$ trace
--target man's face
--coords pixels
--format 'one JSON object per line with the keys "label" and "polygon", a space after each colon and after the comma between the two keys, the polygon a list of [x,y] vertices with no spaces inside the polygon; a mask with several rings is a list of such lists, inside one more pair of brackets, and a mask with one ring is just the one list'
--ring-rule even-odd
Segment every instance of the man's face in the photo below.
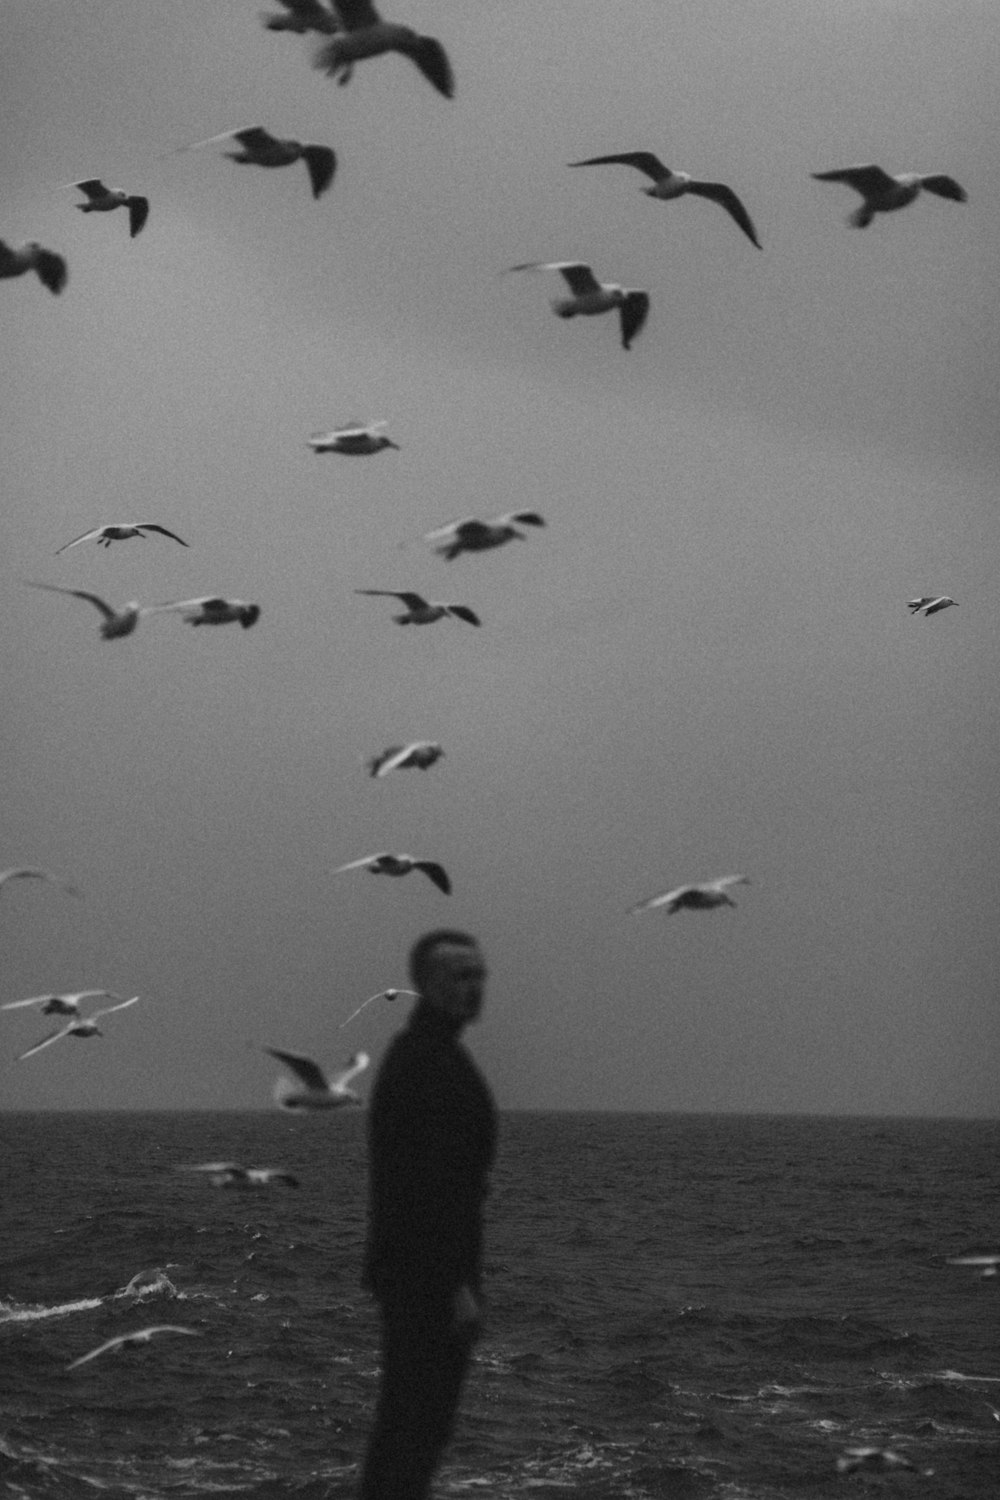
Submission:
{"label": "man's face", "polygon": [[463,1025],[475,1020],[481,1011],[487,967],[477,946],[443,943],[434,948],[422,992],[425,999],[436,1008]]}

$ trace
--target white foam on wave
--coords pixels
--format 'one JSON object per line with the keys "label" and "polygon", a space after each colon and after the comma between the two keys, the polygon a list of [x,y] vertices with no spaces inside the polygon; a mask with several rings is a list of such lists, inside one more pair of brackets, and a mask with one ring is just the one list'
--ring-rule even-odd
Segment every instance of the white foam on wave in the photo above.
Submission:
{"label": "white foam on wave", "polygon": [[68,1315],[75,1312],[91,1310],[102,1305],[103,1301],[101,1297],[81,1299],[67,1303],[50,1306],[39,1304],[24,1305],[13,1302],[7,1303],[0,1301],[0,1324],[30,1322],[43,1319]]}

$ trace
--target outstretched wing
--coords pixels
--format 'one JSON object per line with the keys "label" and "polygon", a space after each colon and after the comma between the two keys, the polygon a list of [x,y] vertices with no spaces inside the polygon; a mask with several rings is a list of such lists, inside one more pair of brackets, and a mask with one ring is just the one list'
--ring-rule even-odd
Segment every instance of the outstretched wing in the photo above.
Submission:
{"label": "outstretched wing", "polygon": [[38,276],[47,289],[56,294],[60,293],[66,284],[68,276],[67,262],[64,257],[56,252],[40,247],[34,253],[33,263]]}
{"label": "outstretched wing", "polygon": [[307,167],[314,199],[318,199],[331,185],[336,170],[337,160],[335,153],[331,148],[320,145],[307,145],[302,148],[302,155]]}
{"label": "outstretched wing", "polygon": [[29,1057],[70,1033],[75,1023],[71,1022],[54,1032],[49,1034],[17,1057],[17,1060],[23,1060]]}
{"label": "outstretched wing", "polygon": [[283,1063],[307,1088],[323,1091],[327,1089],[328,1085],[326,1077],[319,1065],[309,1057],[267,1047],[263,1050]]}
{"label": "outstretched wing", "polygon": [[132,997],[112,1006],[95,1010],[88,1019],[93,1019],[129,1007],[138,1001],[140,997],[136,995]]}
{"label": "outstretched wing", "polygon": [[923,176],[921,182],[924,189],[953,201],[966,202],[968,197],[967,193],[955,179],[949,176],[941,174],[932,174]]}
{"label": "outstretched wing", "polygon": [[443,893],[447,894],[451,892],[451,881],[443,866],[433,861],[413,860],[413,868],[423,871],[428,877]]}
{"label": "outstretched wing", "polygon": [[745,207],[735,192],[727,184],[696,181],[692,180],[688,184],[688,192],[714,201],[725,209],[745,234],[757,248],[762,248],[758,239],[755,228]]}
{"label": "outstretched wing", "polygon": [[71,589],[42,582],[25,580],[28,585],[52,591],[59,592],[88,601],[95,605],[105,618],[109,620],[116,618],[115,611],[104,601],[100,597],[86,591]]}
{"label": "outstretched wing", "polygon": [[149,199],[139,195],[132,195],[127,201],[129,216],[130,235],[134,238],[141,230],[147,221],[149,213]]}
{"label": "outstretched wing", "polygon": [[588,165],[621,163],[635,167],[655,182],[662,180],[670,175],[669,170],[652,152],[638,151],[600,156],[570,163],[571,168]]}
{"label": "outstretched wing", "polygon": [[82,534],[68,543],[57,549],[53,555],[58,555],[63,551],[73,547],[84,542],[101,536],[104,531],[104,527],[96,527]]}
{"label": "outstretched wing", "polygon": [[80,895],[79,890],[75,887],[44,869],[35,867],[14,867],[0,872],[0,890],[8,881],[25,878],[35,878],[59,885],[66,893],[76,896]]}
{"label": "outstretched wing", "polygon": [[332,1091],[338,1092],[345,1088],[351,1080],[368,1068],[370,1061],[369,1055],[363,1051],[359,1051],[352,1056],[346,1069],[332,1079],[330,1085]]}
{"label": "outstretched wing", "polygon": [[372,0],[333,0],[333,7],[342,26],[347,30],[358,30],[377,25],[380,19]]}
{"label": "outstretched wing", "polygon": [[535,262],[531,263],[520,263],[508,268],[509,272],[555,270],[561,273],[575,294],[579,295],[600,290],[600,285],[589,265],[581,262]]}
{"label": "outstretched wing", "polygon": [[619,308],[622,344],[627,351],[630,347],[632,342],[642,329],[647,319],[650,307],[650,295],[643,291],[629,291]]}
{"label": "outstretched wing", "polygon": [[355,593],[363,595],[393,597],[398,599],[409,609],[419,609],[425,606],[427,601],[420,595],[414,592],[367,589],[355,589]]}
{"label": "outstretched wing", "polygon": [[109,190],[100,179],[90,179],[73,183],[72,186],[83,192],[89,201],[96,201],[108,196]]}
{"label": "outstretched wing", "polygon": [[449,99],[454,96],[454,76],[448,57],[442,44],[436,38],[423,36],[406,50],[422,74],[440,94]]}
{"label": "outstretched wing", "polygon": [[448,614],[462,620],[475,626],[481,626],[481,620],[472,609],[467,606],[456,604],[450,604],[446,606]]}
{"label": "outstretched wing", "polygon": [[694,888],[690,885],[683,885],[667,892],[653,896],[637,903],[630,908],[628,914],[632,915],[663,906],[667,906],[671,913],[676,910],[679,904],[688,893]]}
{"label": "outstretched wing", "polygon": [[113,993],[102,989],[93,989],[64,995],[47,994],[9,1002],[0,1005],[0,1011],[12,1010],[37,1005],[47,1006],[52,1005],[52,1013],[78,1014],[78,1001],[88,998],[105,997],[113,998]]}
{"label": "outstretched wing", "polygon": [[544,519],[538,512],[529,510],[522,510],[505,513],[495,518],[498,524],[507,523],[529,525],[539,527],[545,527],[546,523]]}
{"label": "outstretched wing", "polygon": [[382,858],[383,854],[374,854],[347,863],[335,868],[333,873],[340,873],[354,869],[370,865]]}
{"label": "outstretched wing", "polygon": [[165,527],[156,523],[139,523],[137,527],[138,531],[151,531],[156,532],[174,540],[184,546],[190,546],[177,535]]}
{"label": "outstretched wing", "polygon": [[866,197],[882,195],[894,186],[895,179],[883,169],[875,164],[866,164],[811,174],[815,180],[842,182],[852,187]]}

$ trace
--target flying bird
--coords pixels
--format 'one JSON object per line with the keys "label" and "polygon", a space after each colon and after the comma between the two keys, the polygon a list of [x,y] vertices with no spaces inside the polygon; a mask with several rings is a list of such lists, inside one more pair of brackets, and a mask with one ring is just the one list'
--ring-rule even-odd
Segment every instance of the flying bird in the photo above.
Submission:
{"label": "flying bird", "polygon": [[69,276],[65,258],[56,252],[44,248],[37,241],[31,241],[19,246],[12,246],[0,239],[0,279],[15,278],[33,270],[47,289],[56,294],[62,291]]}
{"label": "flying bird", "polygon": [[147,220],[149,212],[149,199],[143,196],[129,194],[123,190],[107,188],[100,179],[87,179],[70,185],[85,193],[86,201],[75,206],[84,213],[99,212],[109,212],[121,207],[128,208],[130,236],[134,238],[141,231]]}
{"label": "flying bird", "polygon": [[501,514],[488,521],[471,518],[455,521],[425,534],[424,540],[443,542],[433,550],[447,560],[452,560],[463,552],[477,552],[500,546],[514,539],[526,539],[526,534],[518,528],[522,526],[544,527],[546,523],[538,511],[520,510]]}
{"label": "flying bird", "polygon": [[285,8],[284,12],[270,12],[263,15],[262,20],[266,29],[277,32],[286,31],[301,35],[313,31],[331,36],[340,30],[340,24],[335,15],[321,4],[319,0],[278,0]]}
{"label": "flying bird", "polygon": [[390,747],[368,761],[370,775],[374,778],[384,777],[395,769],[416,768],[427,769],[445,754],[440,743],[423,740],[418,740],[401,747],[397,746]]}
{"label": "flying bird", "polygon": [[109,549],[112,542],[138,537],[142,538],[148,532],[157,532],[185,546],[189,545],[174,533],[163,526],[155,523],[115,523],[93,528],[57,549],[55,555],[90,540],[96,540],[98,545]]}
{"label": "flying bird", "polygon": [[309,176],[314,199],[318,199],[331,185],[337,166],[336,154],[330,147],[275,137],[262,127],[256,125],[226,132],[197,144],[206,145],[218,140],[231,139],[239,143],[240,150],[225,153],[229,159],[239,164],[253,164],[264,167],[279,167],[291,165],[301,160],[305,163]]}
{"label": "flying bird", "polygon": [[651,179],[653,185],[642,190],[649,196],[667,201],[691,194],[711,200],[723,207],[743,232],[758,249],[762,248],[752,221],[743,203],[732,189],[725,184],[696,179],[686,172],[672,170],[664,165],[654,154],[643,150],[596,157],[570,163],[570,167],[617,163],[635,167]]}
{"label": "flying bird", "polygon": [[381,999],[391,1002],[395,1001],[400,995],[404,995],[419,998],[418,992],[407,989],[388,988],[369,997],[347,1017],[345,1021],[339,1023],[338,1029],[342,1029],[370,1004]]}
{"label": "flying bird", "polygon": [[682,885],[665,893],[645,899],[629,909],[629,914],[636,914],[653,908],[666,907],[669,915],[681,910],[706,910],[722,906],[736,906],[726,890],[729,886],[739,883],[750,883],[747,877],[740,875],[731,875],[705,882]]}
{"label": "flying bird", "polygon": [[839,1473],[870,1472],[884,1472],[896,1469],[916,1470],[916,1465],[906,1457],[890,1449],[883,1449],[875,1447],[853,1447],[847,1449],[838,1457],[836,1466]]}
{"label": "flying bird", "polygon": [[98,609],[103,617],[103,623],[99,626],[100,635],[107,640],[128,636],[135,631],[141,615],[151,612],[150,608],[140,608],[138,601],[130,601],[117,611],[98,596],[87,591],[71,589],[46,583],[24,580],[31,586],[65,594],[88,601]]}
{"label": "flying bird", "polygon": [[263,1050],[286,1065],[290,1075],[281,1075],[275,1084],[273,1096],[279,1107],[289,1110],[328,1110],[360,1103],[359,1094],[348,1086],[351,1080],[367,1068],[370,1061],[368,1054],[359,1051],[352,1056],[345,1070],[329,1080],[317,1063],[305,1056],[268,1047]]}
{"label": "flying bird", "polygon": [[952,177],[940,174],[900,173],[892,176],[877,165],[869,164],[811,174],[815,180],[845,183],[861,194],[864,203],[847,218],[852,227],[864,228],[870,225],[876,214],[898,210],[912,203],[923,189],[956,202],[967,202],[967,193]]}
{"label": "flying bird", "polygon": [[192,1336],[201,1336],[198,1331],[181,1325],[156,1325],[112,1338],[66,1366],[66,1370],[71,1370],[109,1352],[119,1353],[123,1350],[136,1348],[141,1344],[149,1342],[153,1336],[162,1333],[174,1333]]}
{"label": "flying bird", "polygon": [[404,25],[382,21],[372,0],[334,0],[335,15],[342,29],[316,50],[313,61],[315,67],[342,83],[348,82],[354,62],[395,51],[411,59],[423,75],[439,93],[450,99],[454,92],[454,80],[449,58],[438,39],[421,35]]}
{"label": "flying bird", "polygon": [[562,274],[573,296],[552,301],[552,309],[560,318],[569,319],[579,315],[597,315],[617,309],[619,313],[622,345],[627,351],[647,321],[650,305],[650,295],[644,291],[628,289],[619,284],[599,282],[588,264],[577,261],[522,263],[508,268],[509,272],[557,270]]}
{"label": "flying bird", "polygon": [[996,1277],[1000,1272],[1000,1254],[986,1254],[982,1255],[974,1255],[951,1258],[946,1262],[951,1265],[978,1267],[981,1278],[986,1279]]}
{"label": "flying bird", "polygon": [[227,1188],[250,1188],[265,1187],[274,1184],[296,1188],[300,1187],[300,1181],[294,1174],[278,1168],[246,1168],[235,1162],[210,1162],[206,1163],[178,1166],[176,1170],[206,1174],[212,1186]]}
{"label": "flying bird", "polygon": [[949,596],[923,596],[920,598],[908,601],[907,606],[910,610],[912,615],[923,613],[925,617],[951,606],[957,605],[957,601]]}
{"label": "flying bird", "polygon": [[356,589],[355,594],[393,597],[399,599],[406,608],[406,612],[392,617],[395,622],[401,625],[416,624],[428,624],[448,616],[462,620],[475,626],[481,625],[480,618],[466,605],[428,601],[415,592],[366,589]]}
{"label": "flying bird", "polygon": [[79,1018],[72,1020],[59,1030],[49,1034],[19,1056],[17,1060],[23,1060],[64,1037],[74,1036],[86,1039],[104,1034],[96,1025],[97,1019],[105,1015],[133,1005],[140,997],[136,995],[118,1004],[94,1011],[86,1018]]}
{"label": "flying bird", "polygon": [[87,989],[79,992],[66,992],[54,994],[46,994],[8,1002],[0,1005],[0,1011],[6,1011],[39,1005],[41,1014],[48,1014],[80,1016],[79,1002],[84,999],[101,997],[115,999],[122,998],[115,993],[102,989]]}
{"label": "flying bird", "polygon": [[206,625],[218,625],[238,622],[245,630],[255,624],[261,613],[259,605],[240,600],[227,599],[220,596],[206,596],[199,598],[150,606],[143,612],[180,612],[185,621],[193,626]]}
{"label": "flying bird", "polygon": [[12,867],[0,872],[0,892],[9,881],[21,879],[37,879],[58,885],[68,894],[78,896],[82,893],[71,884],[43,869],[35,867]]}
{"label": "flying bird", "polygon": [[385,434],[386,421],[379,420],[366,423],[353,422],[324,434],[315,434],[306,441],[316,454],[337,453],[355,456],[367,456],[389,448],[398,449],[398,445]]}
{"label": "flying bird", "polygon": [[333,874],[366,867],[373,874],[383,874],[393,876],[403,876],[414,870],[420,870],[445,894],[451,893],[451,880],[440,863],[415,858],[407,854],[377,853],[347,863],[335,869]]}

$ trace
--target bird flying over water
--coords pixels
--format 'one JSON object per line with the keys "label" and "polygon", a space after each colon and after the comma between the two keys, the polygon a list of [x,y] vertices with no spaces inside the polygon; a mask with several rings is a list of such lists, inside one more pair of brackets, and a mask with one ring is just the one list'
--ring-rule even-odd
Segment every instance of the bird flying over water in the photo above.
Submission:
{"label": "bird flying over water", "polygon": [[145,613],[162,612],[180,612],[184,620],[193,626],[206,625],[218,625],[237,622],[245,629],[250,628],[259,618],[261,611],[259,605],[236,599],[227,599],[221,596],[205,596],[198,598],[146,607]]}
{"label": "bird flying over water", "polygon": [[310,447],[318,454],[334,452],[347,455],[360,456],[370,455],[388,448],[398,449],[398,445],[385,435],[386,421],[380,420],[367,423],[353,422],[324,434],[315,434],[307,440]]}
{"label": "bird flying over water", "polygon": [[370,775],[375,778],[383,778],[395,769],[416,768],[427,769],[445,754],[440,743],[422,740],[409,743],[405,746],[391,746],[368,761]]}
{"label": "bird flying over water", "polygon": [[951,1258],[946,1262],[951,1265],[976,1267],[979,1271],[980,1275],[983,1279],[996,1277],[1000,1272],[1000,1254],[983,1254]]}
{"label": "bird flying over water", "polygon": [[740,875],[731,875],[705,882],[682,885],[665,893],[648,898],[629,909],[629,914],[636,914],[653,908],[666,907],[669,915],[681,910],[706,910],[725,905],[735,907],[735,903],[728,894],[727,887],[739,883],[750,883],[747,877]]}
{"label": "bird flying over water", "polygon": [[507,269],[511,272],[556,270],[561,273],[571,290],[572,297],[554,300],[551,305],[557,316],[566,320],[579,315],[591,316],[618,309],[620,322],[622,347],[628,350],[647,320],[651,300],[647,292],[626,288],[620,284],[599,282],[588,264],[577,261],[555,262],[520,263]]}
{"label": "bird flying over water", "polygon": [[686,172],[675,171],[666,166],[651,152],[637,151],[595,157],[571,163],[571,167],[618,163],[635,167],[651,179],[653,185],[642,190],[649,196],[666,201],[690,194],[711,200],[723,207],[742,231],[757,248],[762,248],[752,221],[743,203],[732,189],[724,184],[696,179]]}
{"label": "bird flying over water", "polygon": [[347,82],[354,64],[361,60],[394,51],[410,58],[437,91],[450,100],[454,92],[454,79],[448,56],[438,39],[418,34],[408,26],[382,21],[372,0],[334,0],[334,11],[342,29],[316,50],[313,61],[315,67],[342,83]]}
{"label": "bird flying over water", "polygon": [[849,216],[847,222],[854,227],[864,228],[870,225],[875,215],[900,209],[912,203],[923,190],[957,202],[967,202],[967,193],[952,177],[941,174],[923,174],[908,172],[891,175],[877,165],[869,164],[811,174],[815,180],[841,182],[855,189],[863,198],[863,204]]}
{"label": "bird flying over water", "polygon": [[415,998],[419,998],[418,992],[407,989],[388,988],[369,997],[348,1016],[343,1022],[339,1023],[338,1029],[342,1029],[370,1004],[381,999],[391,1002],[395,1001],[400,995],[406,995]]}
{"label": "bird flying over water", "polygon": [[103,1036],[103,1032],[97,1027],[96,1022],[98,1018],[130,1006],[136,1003],[141,998],[137,995],[118,1004],[92,1012],[89,1017],[73,1019],[61,1029],[46,1036],[26,1051],[19,1055],[17,1060],[23,1060],[64,1037],[72,1036],[88,1039],[95,1036]]}
{"label": "bird flying over water", "polygon": [[466,605],[426,600],[415,592],[371,589],[355,589],[356,594],[399,598],[406,608],[406,612],[392,617],[395,622],[402,625],[432,623],[447,616],[459,619],[476,626],[482,625],[479,617]]}
{"label": "bird flying over water", "polygon": [[76,887],[57,876],[43,869],[35,867],[12,867],[0,872],[0,892],[9,881],[21,879],[37,879],[58,885],[68,894],[78,897],[81,893]]}
{"label": "bird flying over water", "polygon": [[56,294],[62,291],[68,278],[66,259],[58,253],[44,248],[36,241],[31,241],[19,246],[12,246],[0,239],[0,279],[15,278],[33,270],[47,289]]}
{"label": "bird flying over water", "polygon": [[527,539],[520,526],[544,527],[546,523],[538,512],[530,510],[518,510],[496,516],[487,521],[471,518],[455,521],[425,534],[424,540],[433,541],[442,540],[442,544],[434,548],[437,554],[450,561],[462,553],[486,550],[502,545],[514,539]]}
{"label": "bird flying over water", "polygon": [[134,238],[141,230],[146,222],[149,212],[149,199],[143,196],[129,194],[123,190],[107,188],[100,179],[89,179],[70,184],[84,193],[87,201],[76,205],[79,210],[85,213],[95,212],[108,212],[121,207],[128,208],[130,236]]}
{"label": "bird flying over water", "polygon": [[354,1053],[346,1069],[329,1080],[317,1063],[305,1056],[267,1047],[262,1050],[285,1064],[291,1076],[281,1075],[275,1084],[273,1096],[279,1107],[289,1110],[327,1110],[360,1103],[359,1094],[347,1085],[369,1066],[370,1058],[365,1052]]}
{"label": "bird flying over water", "polygon": [[206,145],[218,140],[231,139],[239,143],[240,150],[225,153],[229,159],[240,164],[253,164],[264,167],[279,167],[291,165],[300,160],[305,163],[309,176],[314,199],[318,199],[331,185],[337,166],[336,153],[329,147],[318,144],[304,143],[292,138],[279,138],[272,135],[263,127],[255,125],[226,132],[197,144]]}
{"label": "bird flying over water", "polygon": [[336,16],[317,0],[278,0],[285,8],[284,12],[265,13],[262,18],[265,28],[274,32],[286,31],[301,35],[313,31],[331,36],[340,30],[340,24]]}
{"label": "bird flying over water", "polygon": [[910,600],[907,605],[913,615],[923,613],[925,617],[951,606],[957,605],[957,601],[949,596],[922,596],[921,598]]}
{"label": "bird flying over water", "polygon": [[7,1002],[0,1006],[0,1011],[7,1011],[39,1005],[41,1014],[50,1014],[80,1016],[79,1002],[84,999],[101,997],[116,999],[121,998],[116,993],[100,989],[88,989],[78,992],[67,992],[41,995]]}
{"label": "bird flying over water", "polygon": [[147,532],[159,533],[185,546],[189,545],[178,536],[163,526],[155,523],[114,523],[91,529],[57,549],[55,555],[90,540],[96,540],[99,546],[110,548],[112,542],[144,536]]}
{"label": "bird flying over water", "polygon": [[177,1170],[181,1171],[206,1174],[212,1186],[219,1187],[250,1188],[265,1187],[274,1184],[296,1188],[300,1187],[300,1180],[293,1174],[281,1168],[246,1168],[236,1162],[208,1162],[208,1163],[178,1165]]}
{"label": "bird flying over water", "polygon": [[103,616],[103,622],[99,628],[101,637],[109,640],[130,635],[134,632],[141,616],[150,612],[152,607],[140,608],[138,601],[130,601],[117,611],[95,594],[82,590],[77,590],[41,582],[24,580],[30,586],[61,593],[85,600],[93,604]]}
{"label": "bird flying over water", "polygon": [[385,853],[383,852],[364,857],[347,863],[335,869],[332,873],[338,873],[366,867],[370,873],[394,876],[403,876],[414,870],[421,870],[445,895],[451,892],[450,879],[443,867],[437,862],[414,858],[407,854]]}
{"label": "bird flying over water", "polygon": [[126,1349],[131,1349],[148,1342],[156,1335],[162,1333],[175,1333],[192,1336],[201,1336],[197,1331],[181,1325],[156,1325],[112,1338],[67,1365],[66,1369],[71,1370],[109,1352],[119,1353]]}
{"label": "bird flying over water", "polygon": [[883,1472],[898,1469],[915,1471],[917,1466],[906,1457],[890,1449],[883,1449],[869,1446],[848,1448],[837,1459],[837,1470],[841,1473],[868,1472]]}

